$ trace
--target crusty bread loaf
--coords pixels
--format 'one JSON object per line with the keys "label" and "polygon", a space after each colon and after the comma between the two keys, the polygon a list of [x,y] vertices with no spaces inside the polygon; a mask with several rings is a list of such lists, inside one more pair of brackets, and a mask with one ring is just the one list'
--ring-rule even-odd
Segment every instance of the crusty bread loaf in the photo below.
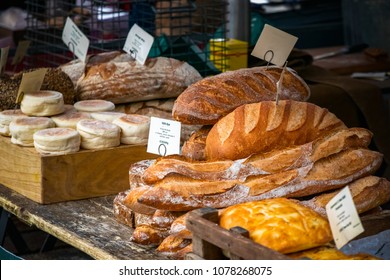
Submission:
{"label": "crusty bread loaf", "polygon": [[158,228],[154,227],[150,225],[140,225],[135,228],[131,237],[131,240],[139,244],[146,245],[153,245],[158,246],[169,234],[169,230],[167,227],[166,229]]}
{"label": "crusty bread loaf", "polygon": [[[187,124],[195,124],[210,125],[214,124],[222,117],[226,115],[241,105],[268,100],[276,100],[276,84],[279,79],[277,76],[277,71],[266,70],[266,67],[254,67],[225,72],[217,75],[205,78],[188,87],[176,100],[173,110],[173,117],[180,122]],[[306,101],[310,95],[310,90],[306,83],[291,69],[287,69],[283,80],[281,94],[278,99],[291,99],[299,101]]]}
{"label": "crusty bread loaf", "polygon": [[131,164],[129,170],[129,181],[130,189],[138,188],[139,187],[144,186],[148,186],[142,181],[142,176],[145,171],[155,160],[153,159],[148,159],[146,160],[142,160]]}
{"label": "crusty bread loaf", "polygon": [[248,176],[265,175],[301,167],[307,165],[341,151],[347,149],[361,147],[368,147],[372,138],[372,134],[369,130],[362,128],[350,128],[333,132],[308,143],[298,146],[277,150],[271,152],[260,154],[256,154],[244,159],[235,160],[193,161],[182,156],[174,155],[157,158],[149,167],[144,170],[142,177],[143,182],[147,184],[153,184],[170,174],[180,174],[195,179],[212,181],[233,180],[244,181]]}
{"label": "crusty bread loaf", "polygon": [[193,133],[190,136],[184,143],[182,147],[181,154],[188,159],[201,161],[206,159],[205,151],[206,139],[209,132],[211,128],[211,126],[203,126],[197,130]]}
{"label": "crusty bread loaf", "polygon": [[129,56],[129,60],[124,60],[116,61],[115,58],[102,63],[96,63],[93,65],[86,65],[84,74],[77,82],[77,100],[96,99],[102,99],[111,101],[116,104],[155,99],[176,97],[185,89],[190,85],[202,78],[197,70],[187,63],[172,58],[160,57],[147,59],[144,65],[137,62]]}
{"label": "crusty bread loaf", "polygon": [[186,253],[192,252],[192,244],[191,240],[182,238],[182,237],[177,236],[173,235],[170,235],[165,238],[157,248],[156,251],[163,255],[167,256],[174,259],[184,259]]}
{"label": "crusty bread loaf", "polygon": [[342,187],[357,179],[374,173],[381,166],[383,155],[377,152],[362,148],[346,150],[303,166],[266,175],[249,176],[245,181],[233,180],[211,181],[194,179],[181,175],[172,174],[159,181],[149,190],[137,200],[141,203],[161,209],[172,211],[186,211],[203,207],[223,208],[234,204],[277,197],[304,197]]}
{"label": "crusty bread loaf", "polygon": [[301,102],[289,100],[283,100],[278,103],[271,101],[267,101],[244,105],[239,107],[216,123],[207,135],[205,148],[206,158],[210,160],[223,159],[231,159],[233,160],[243,158],[255,153],[260,153],[306,143],[314,140],[333,131],[347,128],[345,124],[333,114],[326,109],[307,102]]}
{"label": "crusty bread loaf", "polygon": [[249,238],[258,243],[264,246],[282,253],[291,253],[323,245],[333,240],[331,230],[328,221],[310,208],[303,206],[296,201],[284,198],[270,199],[245,203],[231,206],[223,210],[220,215],[220,226],[228,230],[237,226],[244,228],[249,232]]}
{"label": "crusty bread loaf", "polygon": [[[359,179],[349,184],[348,186],[350,190],[354,203],[359,214],[364,213],[368,211],[384,204],[390,201],[390,183],[387,179],[379,177],[373,176],[368,176]],[[306,206],[311,208],[320,214],[325,217],[327,216],[326,211],[326,204],[340,191],[338,190],[332,192],[319,195],[309,200],[303,201],[301,203]]]}
{"label": "crusty bread loaf", "polygon": [[127,195],[130,190],[125,190],[127,191],[120,192],[116,195],[113,201],[113,212],[114,216],[118,222],[119,222],[130,227],[134,227],[134,215],[133,211],[123,204],[123,202]]}

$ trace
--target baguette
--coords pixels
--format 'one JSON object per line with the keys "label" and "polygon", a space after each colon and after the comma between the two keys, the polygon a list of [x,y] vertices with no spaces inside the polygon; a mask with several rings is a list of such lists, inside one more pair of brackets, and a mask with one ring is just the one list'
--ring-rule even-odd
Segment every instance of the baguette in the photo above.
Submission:
{"label": "baguette", "polygon": [[248,176],[263,175],[275,173],[304,166],[349,148],[366,147],[369,145],[372,138],[372,134],[369,130],[362,128],[350,128],[333,132],[308,143],[298,146],[274,151],[262,154],[256,154],[244,159],[236,160],[192,161],[182,156],[174,155],[162,157],[155,160],[149,167],[145,169],[141,180],[147,184],[153,184],[157,182],[170,174],[180,174],[194,179],[214,181],[223,180],[235,180],[244,181]]}
{"label": "baguette", "polygon": [[[213,125],[222,117],[226,115],[242,104],[252,103],[269,100],[275,100],[277,91],[276,84],[279,79],[277,75],[276,71],[267,71],[267,67],[254,67],[225,72],[217,75],[205,78],[191,85],[179,95],[175,102],[172,113],[173,118],[185,124],[190,124]],[[291,69],[287,69],[282,85],[282,90],[279,99],[292,99],[300,101],[306,101],[310,95],[310,90],[306,83]]]}
{"label": "baguette", "polygon": [[249,177],[243,182],[236,180],[210,181],[193,179],[182,175],[170,175],[159,181],[149,190],[139,197],[138,202],[161,209],[172,211],[186,211],[203,207],[223,208],[235,204],[251,201],[279,197],[290,197],[297,198],[317,194],[342,187],[359,178],[373,174],[381,165],[383,157],[381,153],[362,148],[343,151],[305,166],[267,175],[260,175]]}
{"label": "baguette", "polygon": [[[361,178],[353,182],[348,185],[355,205],[359,215],[366,212],[384,204],[390,201],[390,183],[387,179],[374,176],[366,176],[368,177]],[[329,201],[340,191],[338,190],[332,192],[319,195],[309,200],[303,201],[301,203],[306,206],[311,208],[320,214],[325,217],[327,216],[326,211],[326,206]]]}
{"label": "baguette", "polygon": [[216,123],[209,132],[206,139],[205,153],[208,160],[230,159],[233,160],[243,158],[256,153],[262,153],[273,150],[307,143],[334,131],[347,128],[344,123],[328,110],[310,103],[287,100],[283,100],[278,103],[271,101],[267,101],[251,104],[247,104],[239,107]]}

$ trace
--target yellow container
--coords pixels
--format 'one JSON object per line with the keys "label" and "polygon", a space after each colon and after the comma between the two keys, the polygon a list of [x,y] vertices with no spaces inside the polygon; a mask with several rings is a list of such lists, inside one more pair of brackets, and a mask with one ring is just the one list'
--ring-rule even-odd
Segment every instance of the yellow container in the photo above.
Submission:
{"label": "yellow container", "polygon": [[223,72],[243,68],[247,68],[248,52],[248,42],[242,41],[235,39],[210,39],[210,59],[214,64],[217,68]]}

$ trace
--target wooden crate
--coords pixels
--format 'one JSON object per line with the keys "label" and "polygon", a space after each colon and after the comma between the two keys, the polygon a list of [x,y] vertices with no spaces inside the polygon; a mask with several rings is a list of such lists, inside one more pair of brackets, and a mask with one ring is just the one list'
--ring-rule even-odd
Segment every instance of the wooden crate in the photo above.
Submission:
{"label": "wooden crate", "polygon": [[128,174],[131,163],[145,159],[157,157],[155,155],[147,153],[145,145],[123,145],[113,148],[98,150],[81,150],[76,153],[72,153],[64,155],[42,155],[37,152],[34,147],[22,147],[11,143],[10,138],[6,137],[0,137],[0,183],[32,200],[42,204],[48,204],[58,202],[82,199],[103,196],[112,194],[116,194],[129,188],[129,178]]}
{"label": "wooden crate", "polygon": [[[218,210],[213,208],[202,208],[190,212],[186,220],[186,226],[192,233],[192,240],[193,252],[187,254],[185,258],[194,260],[209,259],[226,259],[267,260],[291,260],[291,258],[285,255],[256,243],[248,238],[249,234],[245,229],[238,227],[227,230],[219,226],[219,219]],[[390,210],[386,210],[377,214],[373,214],[361,217],[361,220],[365,231],[353,240],[357,240],[380,233],[386,230],[390,229]]]}

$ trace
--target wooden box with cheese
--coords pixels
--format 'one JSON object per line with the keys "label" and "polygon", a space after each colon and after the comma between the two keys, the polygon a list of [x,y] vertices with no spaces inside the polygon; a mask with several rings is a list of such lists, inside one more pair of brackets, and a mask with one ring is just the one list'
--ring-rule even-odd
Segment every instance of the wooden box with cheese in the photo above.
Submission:
{"label": "wooden box with cheese", "polygon": [[80,150],[79,152],[62,155],[43,155],[37,152],[34,147],[23,147],[11,143],[10,138],[6,137],[0,137],[0,183],[32,200],[42,204],[48,204],[58,202],[82,199],[103,196],[117,193],[127,189],[129,184],[128,179],[129,167],[131,163],[155,156],[146,152],[146,145],[122,145],[118,147],[98,150]]}

